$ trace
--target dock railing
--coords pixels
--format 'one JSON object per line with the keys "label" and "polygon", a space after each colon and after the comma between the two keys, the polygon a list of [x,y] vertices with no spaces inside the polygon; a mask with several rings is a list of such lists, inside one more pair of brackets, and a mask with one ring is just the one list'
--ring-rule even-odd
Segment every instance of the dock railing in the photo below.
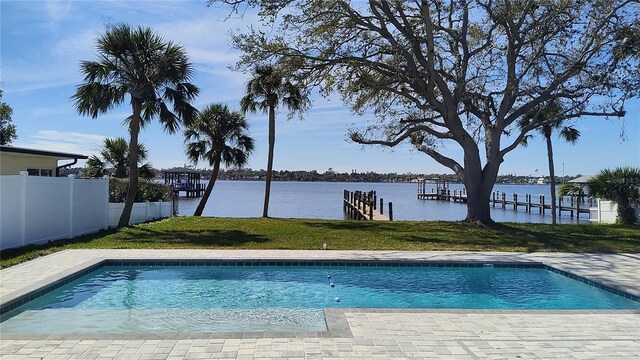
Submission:
{"label": "dock railing", "polygon": [[[504,192],[493,191],[489,200],[490,205],[494,208],[498,207],[505,210],[510,209],[514,211],[524,208],[525,212],[530,213],[536,210],[542,215],[546,215],[551,213],[551,205],[550,200],[546,199],[545,195],[517,194],[519,193],[508,194]],[[590,197],[568,196],[557,196],[556,210],[558,215],[568,212],[571,218],[575,216],[578,220],[581,214],[590,214],[589,207],[595,203],[595,199]],[[467,202],[467,197],[466,189],[435,188],[427,189],[425,182],[419,182],[418,187],[417,198],[424,200],[435,200],[459,202]]]}
{"label": "dock railing", "polygon": [[361,191],[352,191],[344,190],[343,195],[343,211],[348,219],[356,220],[379,221],[393,221],[393,204],[389,201],[386,215],[384,212],[384,199],[380,198],[378,199],[376,191],[363,192]]}

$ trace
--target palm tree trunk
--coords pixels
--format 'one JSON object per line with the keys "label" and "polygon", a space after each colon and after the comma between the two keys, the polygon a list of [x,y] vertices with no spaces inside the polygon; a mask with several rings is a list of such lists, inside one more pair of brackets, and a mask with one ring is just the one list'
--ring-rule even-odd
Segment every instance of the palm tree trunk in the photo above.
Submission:
{"label": "palm tree trunk", "polygon": [[220,166],[220,158],[217,158],[214,164],[214,168],[211,172],[211,176],[204,193],[195,211],[193,216],[201,216],[208,200],[211,194],[217,178]]}
{"label": "palm tree trunk", "polygon": [[550,133],[545,135],[546,143],[547,147],[550,179],[550,184],[551,206],[552,224],[557,224],[556,209],[556,193],[555,189],[556,185],[555,176],[553,156],[553,151],[551,137]]}
{"label": "palm tree trunk", "polygon": [[131,215],[133,204],[134,203],[138,188],[138,168],[137,164],[138,152],[138,136],[140,129],[140,117],[142,104],[136,99],[132,99],[133,112],[130,127],[129,158],[129,187],[124,208],[118,223],[118,227],[128,226]]}
{"label": "palm tree trunk", "polygon": [[274,156],[275,134],[275,105],[269,106],[269,142],[268,159],[266,179],[265,190],[265,194],[263,212],[263,217],[268,217],[268,213],[270,194],[271,183],[272,179],[273,161]]}

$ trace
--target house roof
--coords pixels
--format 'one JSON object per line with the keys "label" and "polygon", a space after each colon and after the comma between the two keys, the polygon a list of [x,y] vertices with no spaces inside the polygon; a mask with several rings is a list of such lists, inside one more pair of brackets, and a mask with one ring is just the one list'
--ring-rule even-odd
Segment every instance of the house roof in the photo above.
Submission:
{"label": "house roof", "polygon": [[190,168],[182,167],[175,167],[177,168],[165,169],[161,171],[164,173],[201,173],[199,172],[201,171]]}
{"label": "house roof", "polygon": [[89,157],[84,155],[78,154],[58,152],[43,150],[8,146],[0,145],[0,152],[16,153],[36,155],[47,156],[55,157],[59,159],[86,159]]}
{"label": "house roof", "polygon": [[586,183],[594,177],[591,175],[584,175],[572,180],[567,181],[570,183],[586,184],[584,183]]}

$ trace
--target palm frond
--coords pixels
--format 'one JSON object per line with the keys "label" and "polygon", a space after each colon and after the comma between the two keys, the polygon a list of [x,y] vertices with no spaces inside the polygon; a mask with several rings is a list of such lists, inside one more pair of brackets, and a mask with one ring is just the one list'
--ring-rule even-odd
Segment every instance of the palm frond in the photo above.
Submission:
{"label": "palm frond", "polygon": [[560,131],[560,137],[564,140],[572,144],[575,144],[578,140],[581,134],[579,130],[571,126],[564,126]]}
{"label": "palm frond", "polygon": [[200,112],[196,121],[183,132],[187,155],[192,161],[195,159],[207,161],[211,166],[221,161],[228,166],[240,166],[245,164],[253,149],[253,139],[248,136],[248,124],[245,118],[241,113],[230,110],[228,106],[219,103],[209,105]]}

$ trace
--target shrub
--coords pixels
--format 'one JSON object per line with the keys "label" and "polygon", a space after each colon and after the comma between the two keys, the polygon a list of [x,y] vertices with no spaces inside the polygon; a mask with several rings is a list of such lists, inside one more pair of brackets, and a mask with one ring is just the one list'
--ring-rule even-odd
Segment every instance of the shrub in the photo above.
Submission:
{"label": "shrub", "polygon": [[[171,191],[168,185],[160,184],[151,181],[140,179],[139,184],[138,191],[136,195],[135,202],[154,201],[169,201],[172,197]],[[109,202],[120,203],[125,203],[129,185],[129,179],[119,179],[111,178],[109,181]]]}

